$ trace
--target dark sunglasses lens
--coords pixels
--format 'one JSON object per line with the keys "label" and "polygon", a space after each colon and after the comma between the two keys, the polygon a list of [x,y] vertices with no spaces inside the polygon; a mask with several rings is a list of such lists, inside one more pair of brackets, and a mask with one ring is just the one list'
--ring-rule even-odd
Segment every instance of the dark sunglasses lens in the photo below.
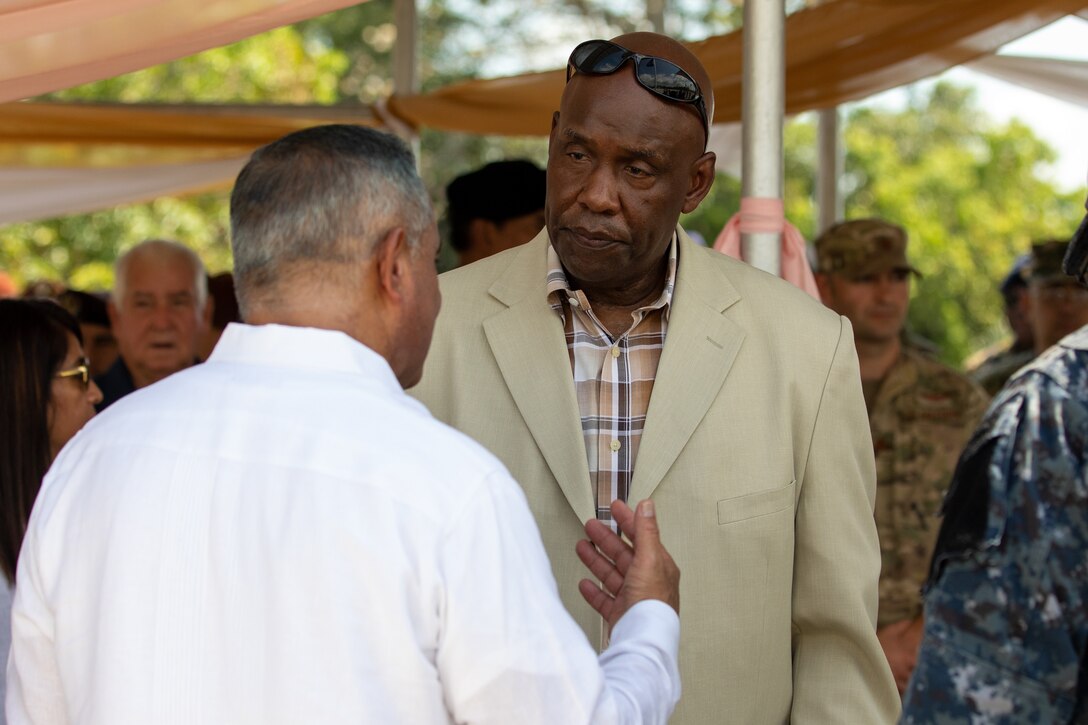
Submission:
{"label": "dark sunglasses lens", "polygon": [[643,57],[638,64],[638,79],[641,84],[648,89],[671,100],[688,103],[696,102],[700,97],[699,89],[692,78],[685,73],[682,69],[671,62],[651,57]]}
{"label": "dark sunglasses lens", "polygon": [[630,55],[627,50],[608,41],[588,41],[576,47],[571,56],[570,64],[574,66],[575,70],[585,73],[608,74],[614,72]]}

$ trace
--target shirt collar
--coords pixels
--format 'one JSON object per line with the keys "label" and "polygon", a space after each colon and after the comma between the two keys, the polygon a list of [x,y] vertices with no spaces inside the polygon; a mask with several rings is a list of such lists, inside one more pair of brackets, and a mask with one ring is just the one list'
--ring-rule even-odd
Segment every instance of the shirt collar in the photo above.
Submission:
{"label": "shirt collar", "polygon": [[[562,307],[564,299],[569,300],[577,291],[572,289],[557,253],[550,242],[547,248],[547,264],[546,291],[547,299],[551,307],[557,310],[562,314]],[[645,305],[641,310],[664,309],[666,318],[671,307],[671,300],[675,284],[678,254],[677,236],[675,232],[669,246],[665,285],[660,296],[652,303]]]}
{"label": "shirt collar", "polygon": [[268,367],[363,376],[397,392],[403,391],[387,361],[379,354],[343,332],[331,330],[270,324],[256,326],[239,323],[229,323],[208,359],[208,363],[237,363]]}

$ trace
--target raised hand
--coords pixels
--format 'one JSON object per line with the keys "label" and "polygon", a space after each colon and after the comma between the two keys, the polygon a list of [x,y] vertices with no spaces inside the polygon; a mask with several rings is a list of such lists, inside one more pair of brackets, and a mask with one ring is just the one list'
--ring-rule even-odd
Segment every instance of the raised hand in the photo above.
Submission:
{"label": "raised hand", "polygon": [[620,530],[631,540],[630,544],[597,519],[587,521],[585,528],[589,540],[579,541],[575,548],[580,559],[599,581],[600,585],[589,579],[583,579],[579,586],[582,596],[612,627],[638,600],[655,599],[663,601],[679,613],[679,569],[661,542],[653,502],[644,499],[633,512],[623,501],[615,500],[611,505],[612,515]]}

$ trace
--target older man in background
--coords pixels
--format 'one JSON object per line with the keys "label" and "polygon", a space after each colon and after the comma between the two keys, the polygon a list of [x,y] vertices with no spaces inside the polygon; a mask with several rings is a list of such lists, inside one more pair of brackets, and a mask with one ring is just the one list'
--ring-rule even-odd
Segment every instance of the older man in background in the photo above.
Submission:
{"label": "older man in background", "polygon": [[195,252],[176,242],[164,240],[148,240],[125,252],[115,263],[115,281],[108,308],[112,331],[117,341],[119,357],[106,373],[94,379],[103,393],[103,399],[97,408],[100,412],[136,389],[145,387],[198,362],[197,351],[201,336],[209,321],[210,309],[207,305],[207,280],[203,264]]}

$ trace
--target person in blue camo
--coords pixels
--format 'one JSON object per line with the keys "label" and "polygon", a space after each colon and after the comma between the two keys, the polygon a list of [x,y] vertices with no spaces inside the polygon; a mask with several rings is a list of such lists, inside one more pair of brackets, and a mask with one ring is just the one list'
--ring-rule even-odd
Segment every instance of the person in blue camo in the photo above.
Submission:
{"label": "person in blue camo", "polygon": [[[902,723],[1088,723],[1088,362],[1088,324],[1065,337],[1013,377],[992,404],[959,461],[953,484],[944,505],[944,519],[932,563],[925,598],[925,630],[917,664],[905,696]],[[1088,215],[1071,241],[1063,264],[1066,272],[1088,287]]]}

